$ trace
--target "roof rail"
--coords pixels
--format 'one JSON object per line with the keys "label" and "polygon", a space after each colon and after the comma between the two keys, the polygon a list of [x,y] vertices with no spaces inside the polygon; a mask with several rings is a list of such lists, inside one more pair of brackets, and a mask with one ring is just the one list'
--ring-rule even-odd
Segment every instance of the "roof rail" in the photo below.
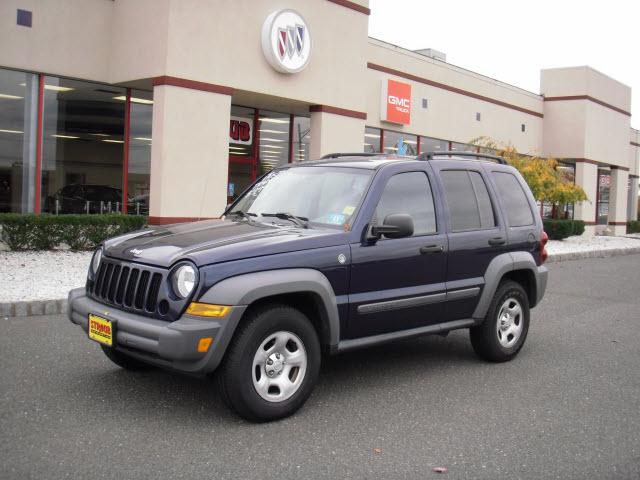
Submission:
{"label": "roof rail", "polygon": [[473,152],[449,151],[433,151],[431,152],[427,152],[420,154],[417,158],[417,160],[427,161],[431,160],[437,156],[446,156],[467,157],[484,158],[488,159],[493,160],[500,164],[506,165],[507,163],[503,157],[498,156],[489,154]]}
{"label": "roof rail", "polygon": [[380,155],[384,155],[385,154],[379,152],[377,153],[367,153],[360,152],[356,153],[333,153],[322,156],[321,159],[327,159],[345,157],[353,157],[351,156],[360,157],[371,157]]}

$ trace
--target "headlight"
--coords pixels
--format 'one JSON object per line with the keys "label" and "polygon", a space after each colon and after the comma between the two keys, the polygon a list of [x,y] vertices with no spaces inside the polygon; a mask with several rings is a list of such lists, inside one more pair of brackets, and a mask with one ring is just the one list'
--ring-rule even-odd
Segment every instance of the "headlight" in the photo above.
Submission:
{"label": "headlight", "polygon": [[173,289],[175,294],[181,298],[187,298],[192,292],[196,283],[196,272],[195,268],[187,264],[183,264],[174,271],[172,277]]}
{"label": "headlight", "polygon": [[91,268],[93,275],[97,274],[100,264],[102,256],[102,247],[99,247],[94,254],[91,264]]}

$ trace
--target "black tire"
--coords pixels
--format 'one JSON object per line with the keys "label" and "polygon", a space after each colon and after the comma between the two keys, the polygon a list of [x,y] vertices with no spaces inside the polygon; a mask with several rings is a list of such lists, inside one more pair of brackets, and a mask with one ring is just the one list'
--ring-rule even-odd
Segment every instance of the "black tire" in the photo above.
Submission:
{"label": "black tire", "polygon": [[153,370],[153,366],[126,355],[108,346],[100,345],[104,353],[113,363],[122,368],[129,371],[142,371]]}
{"label": "black tire", "polygon": [[[473,349],[480,358],[492,362],[503,362],[508,361],[515,357],[523,346],[526,339],[529,327],[530,317],[529,301],[526,293],[521,284],[508,280],[500,284],[493,298],[483,323],[470,329],[470,338]],[[510,299],[515,299],[520,305],[522,313],[518,321],[522,323],[522,329],[517,339],[510,345],[506,346],[501,343],[503,333],[498,326],[500,322],[499,315],[504,303]]]}
{"label": "black tire", "polygon": [[[321,361],[321,348],[315,329],[307,317],[298,310],[286,305],[273,304],[252,311],[239,328],[227,350],[225,356],[216,376],[218,387],[226,404],[240,416],[252,422],[266,422],[290,416],[302,406],[311,394],[318,378]],[[254,368],[254,357],[263,343],[272,335],[281,331],[293,333],[302,342],[306,355],[306,372],[295,392],[292,396],[282,401],[269,401],[260,396],[254,384],[254,377],[257,373]]]}

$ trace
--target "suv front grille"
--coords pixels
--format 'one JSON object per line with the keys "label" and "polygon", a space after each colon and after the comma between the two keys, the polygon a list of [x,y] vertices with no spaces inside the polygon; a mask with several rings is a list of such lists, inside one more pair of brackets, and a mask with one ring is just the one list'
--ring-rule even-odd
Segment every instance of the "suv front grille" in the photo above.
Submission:
{"label": "suv front grille", "polygon": [[111,259],[103,258],[94,281],[87,283],[87,294],[102,303],[113,305],[141,313],[156,316],[159,294],[166,272],[156,268]]}

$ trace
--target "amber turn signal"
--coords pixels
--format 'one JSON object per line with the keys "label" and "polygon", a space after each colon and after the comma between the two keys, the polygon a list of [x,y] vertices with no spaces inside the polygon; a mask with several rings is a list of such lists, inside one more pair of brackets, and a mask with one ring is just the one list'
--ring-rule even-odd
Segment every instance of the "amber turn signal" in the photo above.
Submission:
{"label": "amber turn signal", "polygon": [[190,315],[208,317],[215,317],[219,318],[227,315],[232,308],[229,306],[192,302],[187,309],[186,313]]}
{"label": "amber turn signal", "polygon": [[211,345],[214,338],[210,337],[204,337],[199,339],[197,350],[201,353],[206,353]]}

